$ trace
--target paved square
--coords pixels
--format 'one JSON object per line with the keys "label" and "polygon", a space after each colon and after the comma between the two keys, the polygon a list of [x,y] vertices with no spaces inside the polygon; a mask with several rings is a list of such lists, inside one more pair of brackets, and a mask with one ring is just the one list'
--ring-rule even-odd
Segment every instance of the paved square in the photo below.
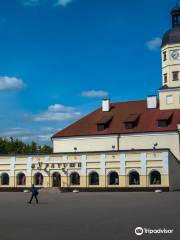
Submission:
{"label": "paved square", "polygon": [[[0,240],[19,239],[27,240],[31,239],[40,240],[52,240],[56,239],[69,240],[87,240],[91,239],[116,240],[151,239],[174,239],[172,240],[180,239],[180,192],[159,193],[136,192],[132,193],[45,193],[40,193],[39,200],[40,202],[37,206],[34,201],[31,205],[27,203],[30,197],[30,193],[0,193]],[[164,228],[174,229],[174,233],[167,235],[163,234],[159,235],[150,235],[136,236],[134,230],[136,226],[151,228]]]}

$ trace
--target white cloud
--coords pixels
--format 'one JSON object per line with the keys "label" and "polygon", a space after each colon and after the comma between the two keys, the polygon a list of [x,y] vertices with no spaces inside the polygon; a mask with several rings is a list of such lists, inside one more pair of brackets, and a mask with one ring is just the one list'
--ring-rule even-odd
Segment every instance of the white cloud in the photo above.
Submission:
{"label": "white cloud", "polygon": [[56,6],[61,6],[65,7],[69,4],[73,2],[73,0],[57,0],[57,2],[53,5]]}
{"label": "white cloud", "polygon": [[152,39],[147,42],[146,45],[147,46],[149,50],[155,50],[159,48],[160,48],[162,42],[161,38],[157,37],[156,37]]}
{"label": "white cloud", "polygon": [[33,117],[33,121],[37,122],[50,121],[65,121],[69,120],[76,119],[79,117],[80,117],[81,113],[75,109],[76,108],[66,106],[59,104],[54,104],[49,106],[47,111],[42,112],[38,114]]}
{"label": "white cloud", "polygon": [[34,7],[40,5],[40,0],[22,0],[22,4],[25,6]]}
{"label": "white cloud", "polygon": [[25,85],[23,81],[22,80],[15,77],[1,76],[0,77],[0,91],[7,90],[15,90],[23,88]]}
{"label": "white cloud", "polygon": [[48,108],[49,111],[52,112],[63,112],[63,111],[67,112],[71,112],[75,111],[75,108],[73,107],[69,107],[59,104],[53,104],[55,105],[50,105]]}
{"label": "white cloud", "polygon": [[89,97],[93,98],[98,97],[103,97],[101,98],[106,97],[110,94],[108,92],[101,90],[91,90],[89,91],[85,91],[81,93],[81,96],[85,97]]}
{"label": "white cloud", "polygon": [[[60,6],[65,7],[74,1],[75,0],[21,0],[23,6],[30,7],[35,7],[40,6],[44,4],[48,4],[48,3],[53,6],[56,7]],[[53,3],[54,1],[54,5]]]}

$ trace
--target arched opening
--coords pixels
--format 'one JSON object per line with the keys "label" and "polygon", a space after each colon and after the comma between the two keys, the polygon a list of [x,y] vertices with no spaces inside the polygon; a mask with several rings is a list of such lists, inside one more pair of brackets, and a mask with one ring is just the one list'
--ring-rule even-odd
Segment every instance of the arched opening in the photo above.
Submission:
{"label": "arched opening", "polygon": [[129,173],[129,185],[139,185],[140,183],[139,173],[137,171],[133,171]]}
{"label": "arched opening", "polygon": [[109,173],[108,176],[108,184],[111,185],[119,185],[119,176],[117,172],[113,171]]}
{"label": "arched opening", "polygon": [[37,172],[34,176],[34,184],[37,185],[43,185],[43,175],[41,173]]}
{"label": "arched opening", "polygon": [[52,175],[52,186],[55,187],[60,187],[61,185],[61,176],[58,172],[54,172]]}
{"label": "arched opening", "polygon": [[159,171],[155,170],[151,171],[151,172],[149,176],[150,178],[150,184],[152,185],[161,184],[161,175]]}
{"label": "arched opening", "polygon": [[80,185],[80,175],[76,172],[74,172],[70,174],[70,184],[73,185]]}
{"label": "arched opening", "polygon": [[17,176],[17,185],[26,185],[26,177],[24,173],[19,173]]}
{"label": "arched opening", "polygon": [[91,172],[89,175],[89,185],[99,185],[99,176],[97,172]]}
{"label": "arched opening", "polygon": [[1,178],[1,185],[9,185],[9,175],[6,173],[2,173]]}

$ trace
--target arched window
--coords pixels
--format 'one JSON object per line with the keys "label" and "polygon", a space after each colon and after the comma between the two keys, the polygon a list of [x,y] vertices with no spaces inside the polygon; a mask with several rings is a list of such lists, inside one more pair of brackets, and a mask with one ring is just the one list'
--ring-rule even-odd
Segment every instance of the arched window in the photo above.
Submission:
{"label": "arched window", "polygon": [[119,176],[117,172],[113,171],[109,173],[108,178],[108,184],[111,185],[119,185]]}
{"label": "arched window", "polygon": [[37,172],[34,176],[34,184],[37,185],[43,185],[43,175],[41,173]]}
{"label": "arched window", "polygon": [[133,171],[129,173],[129,185],[139,185],[140,183],[139,173],[137,171]]}
{"label": "arched window", "polygon": [[73,185],[80,185],[80,175],[76,172],[74,172],[70,174],[70,184]]}
{"label": "arched window", "polygon": [[91,172],[89,175],[89,185],[99,185],[99,176],[97,172]]}
{"label": "arched window", "polygon": [[1,178],[1,185],[9,185],[9,175],[6,173],[2,173]]}
{"label": "arched window", "polygon": [[26,185],[26,177],[24,173],[19,173],[17,176],[17,185]]}
{"label": "arched window", "polygon": [[150,178],[150,184],[152,185],[161,184],[161,175],[159,171],[155,170],[151,171],[151,172],[149,176]]}

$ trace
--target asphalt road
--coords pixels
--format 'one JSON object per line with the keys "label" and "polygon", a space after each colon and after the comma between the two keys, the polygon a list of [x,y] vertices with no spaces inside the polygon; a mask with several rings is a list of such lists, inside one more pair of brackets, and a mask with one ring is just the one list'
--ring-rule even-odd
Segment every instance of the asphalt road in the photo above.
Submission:
{"label": "asphalt road", "polygon": [[[91,239],[98,240],[122,240],[145,239],[167,239],[180,240],[180,192],[153,193],[145,192],[133,192],[131,193],[44,193],[40,193],[39,199],[40,201],[37,206],[35,202],[31,205],[27,203],[30,196],[30,193],[0,193],[0,240],[27,240],[31,239],[40,240],[87,240]],[[155,229],[163,228],[175,230],[172,234],[145,234],[138,236],[133,232],[136,227]]]}

